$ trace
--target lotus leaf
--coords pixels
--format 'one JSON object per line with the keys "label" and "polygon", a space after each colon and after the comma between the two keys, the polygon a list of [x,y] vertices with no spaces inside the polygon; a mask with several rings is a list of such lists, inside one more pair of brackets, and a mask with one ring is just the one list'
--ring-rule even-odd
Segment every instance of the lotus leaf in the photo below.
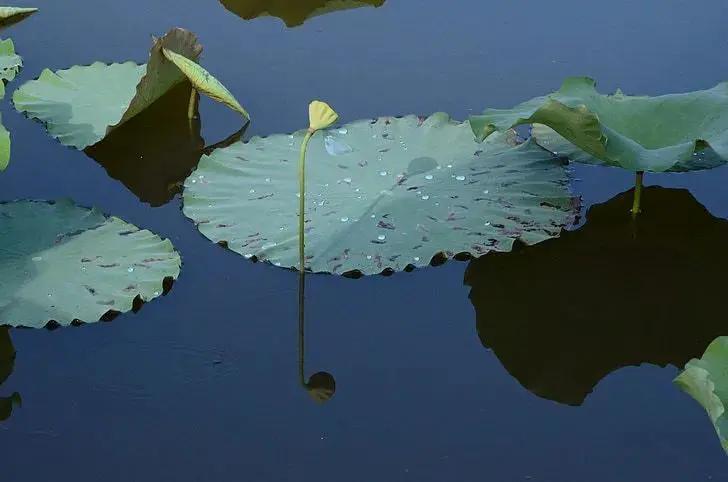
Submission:
{"label": "lotus leaf", "polygon": [[494,131],[509,129],[521,124],[542,124],[556,132],[540,128],[534,135],[547,148],[572,156],[573,161],[611,165],[637,172],[687,171],[712,168],[728,162],[728,82],[723,82],[710,89],[684,93],[662,95],[654,97],[625,95],[620,91],[612,95],[597,93],[595,80],[587,77],[571,77],[566,80],[557,92],[529,100],[511,109],[486,109],[482,115],[471,116],[470,121],[474,133],[478,139],[483,139]]}
{"label": "lotus leaf", "polygon": [[[13,80],[22,66],[22,58],[15,53],[14,45],[12,39],[0,40],[0,99],[4,97],[5,93],[5,82]],[[9,163],[10,157],[10,137],[9,133],[2,123],[1,117],[0,120],[0,171],[3,171]],[[2,7],[0,7],[0,17],[2,14]]]}
{"label": "lotus leaf", "polygon": [[602,378],[622,367],[649,364],[682,367],[688,360],[701,354],[714,338],[725,332],[725,320],[715,314],[724,312],[725,274],[728,270],[728,221],[711,215],[686,189],[645,188],[645,209],[635,231],[631,218],[623,215],[631,203],[632,189],[624,192],[604,203],[591,206],[586,214],[587,222],[579,228],[524,250],[519,242],[510,253],[491,253],[470,262],[465,274],[465,283],[471,287],[470,299],[475,309],[477,333],[483,345],[491,349],[506,369],[527,389],[540,397],[570,405],[580,405]]}
{"label": "lotus leaf", "polygon": [[203,50],[194,34],[181,28],[174,28],[160,39],[154,39],[148,63],[141,66],[131,62],[108,65],[98,61],[88,66],[77,66],[55,72],[45,69],[38,79],[27,82],[14,92],[13,99],[16,109],[43,122],[51,135],[65,145],[83,149],[100,141],[114,129],[120,126],[146,109],[176,85],[187,79],[184,72],[164,56],[163,48],[196,62]]}
{"label": "lotus leaf", "polygon": [[69,325],[75,320],[86,322],[97,322],[102,315],[124,312],[137,308],[140,301],[150,300],[163,293],[165,284],[179,276],[181,259],[169,240],[163,240],[147,230],[142,230],[115,217],[107,217],[98,210],[79,207],[67,199],[56,202],[34,201],[20,201],[0,203],[0,277],[2,288],[0,295],[0,325],[40,328],[52,321],[59,325]]}
{"label": "lotus leaf", "polygon": [[250,20],[262,16],[274,16],[283,20],[287,27],[294,27],[302,24],[310,18],[333,12],[347,10],[367,6],[379,7],[384,4],[385,0],[220,0],[224,7],[245,20]]}
{"label": "lotus leaf", "polygon": [[26,7],[18,7],[2,6],[0,9],[0,29],[10,26],[17,23],[38,11],[38,8]]}
{"label": "lotus leaf", "polygon": [[674,382],[681,389],[690,395],[705,409],[711,420],[724,450],[728,453],[728,418],[726,418],[725,407],[728,402],[728,336],[720,336],[709,345],[700,359],[692,359],[687,364],[684,371],[677,376]]}
{"label": "lotus leaf", "polygon": [[[530,244],[558,235],[562,227],[572,220],[573,211],[567,173],[561,162],[530,141],[515,147],[508,142],[511,134],[496,135],[481,145],[474,141],[467,123],[453,121],[445,113],[436,113],[425,119],[413,115],[363,120],[320,131],[309,141],[307,158],[306,253],[312,272],[371,274],[426,265],[438,254],[452,255],[463,252],[482,254],[492,250],[510,250],[513,240],[519,237]],[[196,171],[186,180],[183,193],[183,211],[206,237],[243,255],[289,268],[298,266],[298,153],[305,129],[290,135],[278,134],[267,137],[255,137],[202,157]]]}

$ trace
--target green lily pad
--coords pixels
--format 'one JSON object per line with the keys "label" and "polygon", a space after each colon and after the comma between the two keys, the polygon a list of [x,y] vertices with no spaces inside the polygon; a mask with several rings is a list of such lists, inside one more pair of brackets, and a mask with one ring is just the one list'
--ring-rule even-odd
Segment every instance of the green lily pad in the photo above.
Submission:
{"label": "green lily pad", "polygon": [[63,327],[75,321],[96,322],[104,315],[116,314],[138,308],[141,302],[163,295],[164,286],[178,277],[181,263],[180,257],[169,240],[164,240],[146,230],[142,230],[115,217],[107,217],[98,210],[79,207],[69,200],[55,202],[35,201],[20,201],[0,203],[0,277],[2,288],[0,292],[0,325],[40,328],[52,321]]}
{"label": "green lily pad", "polygon": [[643,189],[645,209],[637,223],[624,214],[632,204],[633,188],[605,202],[591,206],[586,213],[586,223],[577,229],[525,249],[519,243],[509,253],[493,253],[471,261],[465,272],[464,283],[471,287],[469,297],[475,312],[475,327],[481,343],[497,357],[507,371],[525,388],[539,397],[572,406],[581,405],[602,379],[623,367],[647,364],[682,368],[692,357],[700,356],[714,338],[725,333],[725,318],[715,315],[725,311],[725,275],[728,271],[728,220],[714,216],[687,190],[650,186]]}
{"label": "green lily pad", "polygon": [[0,29],[8,27],[19,22],[38,11],[38,8],[26,7],[20,7],[2,6],[0,9]]}
{"label": "green lily pad", "polygon": [[728,455],[728,419],[725,412],[725,406],[728,402],[728,336],[720,336],[710,344],[700,359],[695,358],[688,362],[683,372],[678,375],[674,381],[677,386],[696,400],[706,411],[714,426],[723,448]]}
{"label": "green lily pad", "polygon": [[87,66],[77,66],[53,72],[45,68],[38,79],[27,82],[13,93],[13,101],[17,110],[43,122],[49,133],[65,145],[83,149],[100,141],[110,132],[147,108],[174,86],[187,79],[181,70],[163,56],[162,49],[166,48],[194,61],[199,58],[202,48],[194,34],[181,28],[174,28],[160,39],[155,39],[147,64],[139,65],[132,62],[118,63],[107,65],[99,61]]}
{"label": "green lily pad", "polygon": [[534,135],[538,143],[577,162],[611,165],[633,171],[663,172],[668,171],[688,171],[714,168],[728,162],[728,82],[721,83],[710,89],[652,97],[624,95],[620,90],[611,96],[597,93],[595,81],[587,77],[573,77],[566,80],[557,92],[529,100],[511,109],[486,109],[482,115],[471,116],[470,121],[473,132],[478,139],[484,139],[494,131],[509,129],[521,124],[534,124]]}
{"label": "green lily pad", "polygon": [[[309,267],[313,272],[374,274],[389,269],[396,271],[429,264],[434,256],[509,250],[517,237],[530,245],[558,235],[562,227],[573,220],[573,199],[568,186],[569,180],[564,164],[530,141],[513,147],[510,133],[494,136],[482,145],[474,141],[467,123],[453,121],[445,113],[436,113],[425,119],[413,115],[362,120],[315,133],[309,144],[306,165],[306,250]],[[306,130],[289,135],[278,134],[267,137],[255,137],[202,157],[196,171],[186,180],[183,193],[183,213],[194,221],[202,234],[244,256],[288,268],[298,267],[298,152]]]}
{"label": "green lily pad", "polygon": [[378,7],[384,4],[385,0],[220,0],[224,7],[229,11],[244,19],[249,20],[263,16],[273,16],[282,19],[289,28],[301,25],[308,19],[333,12],[353,9],[368,6]]}
{"label": "green lily pad", "polygon": [[3,98],[5,94],[5,83],[14,80],[14,79],[22,67],[22,58],[16,54],[12,39],[0,40],[0,80],[4,81],[0,83],[0,98]]}

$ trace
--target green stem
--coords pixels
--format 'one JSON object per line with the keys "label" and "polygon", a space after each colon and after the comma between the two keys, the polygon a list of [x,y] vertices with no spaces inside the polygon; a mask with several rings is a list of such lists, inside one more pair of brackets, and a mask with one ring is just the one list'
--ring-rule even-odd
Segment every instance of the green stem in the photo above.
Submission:
{"label": "green stem", "polygon": [[304,294],[305,288],[305,271],[301,271],[299,275],[299,312],[298,335],[298,372],[299,382],[302,387],[306,388],[306,384],[304,374],[304,312],[305,314],[304,303],[305,298]]}
{"label": "green stem", "polygon": [[639,170],[636,174],[635,184],[635,188],[633,202],[633,206],[631,210],[633,218],[639,214],[641,210],[640,206],[641,204],[641,195],[642,191],[643,179],[644,172]]}
{"label": "green stem", "polygon": [[305,220],[305,157],[307,145],[313,134],[313,131],[308,131],[303,139],[300,150],[299,165],[299,267],[301,272],[305,271],[305,242],[304,238]]}
{"label": "green stem", "polygon": [[194,118],[194,113],[195,111],[197,91],[194,87],[192,87],[190,97],[188,108],[188,119],[191,120]]}

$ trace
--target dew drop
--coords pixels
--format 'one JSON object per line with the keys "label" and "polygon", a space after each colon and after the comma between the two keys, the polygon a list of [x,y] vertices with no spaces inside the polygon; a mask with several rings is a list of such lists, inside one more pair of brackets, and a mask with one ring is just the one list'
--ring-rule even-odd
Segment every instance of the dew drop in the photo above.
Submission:
{"label": "dew drop", "polygon": [[32,258],[32,261],[41,261],[42,259],[42,257],[40,256],[36,256]]}
{"label": "dew drop", "polygon": [[352,181],[352,179],[348,177],[346,178],[344,178],[343,181],[344,182],[348,184],[350,184]]}
{"label": "dew drop", "polygon": [[379,235],[378,234],[377,239],[381,241],[384,240],[385,240],[386,236],[384,235]]}
{"label": "dew drop", "polygon": [[130,273],[134,271],[134,268],[132,267],[130,267],[126,270]]}
{"label": "dew drop", "polygon": [[429,199],[429,195],[424,195],[420,198],[423,200],[427,200]]}
{"label": "dew drop", "polygon": [[155,291],[154,294],[154,296],[159,296],[160,292],[159,294],[159,291]]}
{"label": "dew drop", "polygon": [[425,179],[428,180],[432,180],[433,178],[434,177],[430,174],[426,175],[425,174]]}
{"label": "dew drop", "polygon": [[465,180],[465,176],[461,175],[459,175],[454,178],[459,181],[463,181]]}
{"label": "dew drop", "polygon": [[489,221],[485,223],[485,226],[490,226],[491,225],[491,221],[490,223]]}
{"label": "dew drop", "polygon": [[271,179],[269,178],[265,178],[265,182],[271,182]]}
{"label": "dew drop", "polygon": [[250,193],[252,194],[255,193],[255,189],[250,189],[249,192]]}
{"label": "dew drop", "polygon": [[198,179],[204,179],[205,176],[204,175],[200,175],[199,174]]}
{"label": "dew drop", "polygon": [[375,214],[373,214],[369,217],[374,218],[376,217]]}
{"label": "dew drop", "polygon": [[452,168],[453,167],[452,164],[448,164],[447,166],[448,168]]}
{"label": "dew drop", "polygon": [[484,189],[483,194],[489,194],[489,190],[485,190]]}
{"label": "dew drop", "polygon": [[342,223],[345,223],[349,221],[349,218],[348,217],[344,217],[340,218],[340,220]]}
{"label": "dew drop", "polygon": [[345,135],[346,133],[347,135],[348,130],[346,128],[342,128],[338,130],[339,134]]}
{"label": "dew drop", "polygon": [[197,180],[193,179],[192,178],[191,183],[196,183],[196,181]]}
{"label": "dew drop", "polygon": [[387,171],[383,170],[384,171],[380,171],[379,174],[381,176],[385,176],[387,175]]}
{"label": "dew drop", "polygon": [[414,257],[414,261],[417,262],[421,261],[420,260],[420,257]]}
{"label": "dew drop", "polygon": [[366,258],[367,260],[371,260],[372,258],[372,256],[371,255],[367,255]]}

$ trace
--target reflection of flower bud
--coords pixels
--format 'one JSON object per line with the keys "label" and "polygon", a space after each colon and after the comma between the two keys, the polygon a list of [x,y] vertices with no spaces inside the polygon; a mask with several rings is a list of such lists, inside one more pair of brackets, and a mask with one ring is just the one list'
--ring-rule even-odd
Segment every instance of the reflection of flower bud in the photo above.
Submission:
{"label": "reflection of flower bud", "polygon": [[324,403],[330,400],[333,396],[335,392],[335,379],[330,373],[324,372],[317,372],[310,377],[309,381],[306,385],[306,389],[310,396],[316,401],[320,403]]}
{"label": "reflection of flower bud", "polygon": [[309,131],[313,132],[327,127],[334,123],[338,118],[338,114],[325,102],[314,100],[309,104],[309,118],[310,120]]}

